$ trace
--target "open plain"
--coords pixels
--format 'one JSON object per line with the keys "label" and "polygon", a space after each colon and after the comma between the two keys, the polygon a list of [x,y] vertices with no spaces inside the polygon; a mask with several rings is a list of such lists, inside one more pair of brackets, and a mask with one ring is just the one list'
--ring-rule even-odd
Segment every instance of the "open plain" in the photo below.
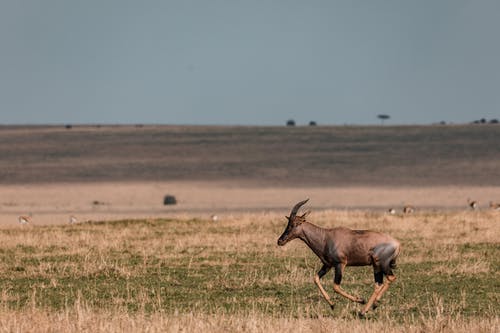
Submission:
{"label": "open plain", "polygon": [[[489,209],[489,201],[500,202],[500,125],[461,126],[339,127],[204,127],[142,126],[0,127],[0,331],[157,331],[259,332],[276,331],[327,332],[352,330],[358,332],[499,332],[500,284],[500,211]],[[312,222],[325,227],[344,226],[357,229],[374,229],[389,233],[401,241],[403,249],[398,262],[397,280],[383,299],[382,305],[362,321],[356,317],[358,306],[333,294],[331,272],[322,282],[337,304],[332,312],[312,282],[321,263],[307,247],[297,240],[280,249],[275,245],[292,205],[309,196]],[[371,268],[348,268],[343,282],[344,289],[366,297],[373,289]],[[163,206],[163,195],[176,195],[177,205]],[[408,203],[417,208],[414,214],[402,215],[401,208]],[[18,215],[32,215],[30,225],[18,225]],[[467,205],[467,198],[479,201],[479,209],[472,211]],[[77,216],[78,224],[68,224],[69,215]],[[386,212],[391,206],[397,210],[395,216]]]}

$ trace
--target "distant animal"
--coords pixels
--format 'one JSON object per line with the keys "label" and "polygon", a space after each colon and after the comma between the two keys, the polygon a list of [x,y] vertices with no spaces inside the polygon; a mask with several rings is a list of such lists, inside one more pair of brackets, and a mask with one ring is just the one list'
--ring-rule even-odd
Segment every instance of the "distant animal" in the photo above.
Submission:
{"label": "distant animal", "polygon": [[23,225],[31,223],[31,215],[28,216],[24,215],[23,215],[18,217],[18,222]]}
{"label": "distant animal", "polygon": [[212,216],[211,214],[211,219],[213,222],[217,222],[219,218],[218,217],[217,215],[213,214]]}
{"label": "distant animal", "polygon": [[489,205],[489,207],[492,209],[496,210],[500,210],[500,203],[492,202],[490,200]]}
{"label": "distant animal", "polygon": [[406,214],[410,214],[414,212],[415,210],[413,206],[409,205],[405,205],[403,208],[403,213]]}
{"label": "distant animal", "polygon": [[77,218],[73,215],[72,214],[69,218],[69,222],[70,224],[74,224],[78,222]]}
{"label": "distant animal", "polygon": [[[396,266],[396,259],[400,252],[400,242],[386,234],[368,230],[353,230],[343,227],[338,227],[331,229],[322,228],[306,221],[309,212],[297,216],[298,209],[310,199],[306,199],[298,203],[293,207],[289,216],[287,216],[288,223],[284,231],[277,241],[278,246],[282,246],[296,238],[301,239],[319,258],[324,265],[315,276],[314,281],[323,296],[333,310],[334,304],[320,282],[322,277],[333,268],[334,272],[334,291],[349,300],[365,305],[359,314],[362,318],[370,308],[376,308],[381,297],[388,289],[390,284],[396,280],[393,270]],[[375,288],[373,293],[367,301],[360,297],[353,296],[344,291],[340,286],[345,266],[369,266],[373,266],[375,283]]]}
{"label": "distant animal", "polygon": [[392,215],[395,215],[396,214],[396,210],[393,208],[389,208],[387,212]]}
{"label": "distant animal", "polygon": [[468,204],[471,209],[474,210],[478,209],[479,205],[478,207],[478,202],[474,200],[472,200],[469,198],[468,197],[467,202]]}

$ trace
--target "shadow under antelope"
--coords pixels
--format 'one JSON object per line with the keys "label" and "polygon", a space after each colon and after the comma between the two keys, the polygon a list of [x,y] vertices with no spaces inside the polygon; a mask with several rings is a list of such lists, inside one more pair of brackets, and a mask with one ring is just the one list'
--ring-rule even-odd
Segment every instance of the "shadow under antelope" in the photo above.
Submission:
{"label": "shadow under antelope", "polygon": [[[310,199],[297,203],[292,209],[285,230],[276,243],[281,246],[296,238],[301,239],[319,258],[324,265],[315,276],[314,281],[323,296],[333,309],[334,304],[320,282],[322,277],[333,268],[334,272],[334,291],[347,299],[365,305],[359,314],[362,318],[370,308],[376,308],[381,297],[388,289],[390,284],[396,280],[393,270],[396,266],[396,259],[400,251],[400,243],[389,235],[369,230],[353,230],[343,227],[338,227],[331,229],[322,228],[306,221],[309,211],[301,215],[297,215],[298,209]],[[353,296],[343,290],[340,286],[345,266],[373,266],[374,272],[375,288],[367,303],[363,298]],[[384,275],[386,278],[384,283]]]}

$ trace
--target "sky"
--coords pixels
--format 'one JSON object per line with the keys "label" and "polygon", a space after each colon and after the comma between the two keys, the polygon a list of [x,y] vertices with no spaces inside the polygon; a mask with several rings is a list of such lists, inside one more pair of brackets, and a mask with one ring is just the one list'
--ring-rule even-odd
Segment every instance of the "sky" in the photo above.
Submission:
{"label": "sky", "polygon": [[0,124],[139,124],[282,125],[290,118],[303,125],[311,121],[326,125],[379,123],[378,114],[390,114],[389,124],[429,124],[441,121],[463,123],[482,118],[500,118],[500,1],[494,0],[403,0],[385,1],[205,0],[151,1],[103,0],[1,0],[0,5]]}

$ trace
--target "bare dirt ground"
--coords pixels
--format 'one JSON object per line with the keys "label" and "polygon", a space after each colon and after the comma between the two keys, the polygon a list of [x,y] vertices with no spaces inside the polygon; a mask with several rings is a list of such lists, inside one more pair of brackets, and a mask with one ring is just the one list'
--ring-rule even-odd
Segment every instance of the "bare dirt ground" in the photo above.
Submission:
{"label": "bare dirt ground", "polygon": [[[500,202],[500,125],[471,126],[336,127],[232,127],[178,126],[77,126],[67,130],[63,127],[0,127],[0,224],[16,223],[18,216],[32,214],[34,224],[67,223],[70,215],[74,215],[80,220],[105,220],[125,218],[160,217],[189,214],[201,217],[247,211],[286,211],[297,201],[309,196],[312,209],[368,209],[383,210],[393,207],[399,210],[406,203],[421,209],[467,209],[467,198],[477,199],[485,210],[489,201]],[[179,203],[174,206],[163,206],[163,196],[167,194],[175,195]]]}
{"label": "bare dirt ground", "polygon": [[[339,209],[386,210],[392,206],[400,212],[404,204],[410,204],[421,210],[468,210],[466,198],[471,197],[479,201],[480,209],[487,209],[487,202],[493,198],[500,198],[500,187],[447,187],[443,186],[433,187],[352,187],[240,187],[237,183],[221,182],[185,182],[141,182],[129,183],[125,182],[105,183],[67,183],[24,185],[9,185],[0,187],[0,224],[16,224],[18,216],[32,214],[33,224],[68,223],[70,215],[74,215],[79,221],[92,220],[111,220],[131,218],[183,217],[188,216],[208,219],[214,214],[222,217],[236,213],[263,211],[288,213],[293,204],[305,198],[311,198],[310,205],[314,210]],[[168,193],[175,194],[178,204],[170,206],[163,206],[163,196]]]}

